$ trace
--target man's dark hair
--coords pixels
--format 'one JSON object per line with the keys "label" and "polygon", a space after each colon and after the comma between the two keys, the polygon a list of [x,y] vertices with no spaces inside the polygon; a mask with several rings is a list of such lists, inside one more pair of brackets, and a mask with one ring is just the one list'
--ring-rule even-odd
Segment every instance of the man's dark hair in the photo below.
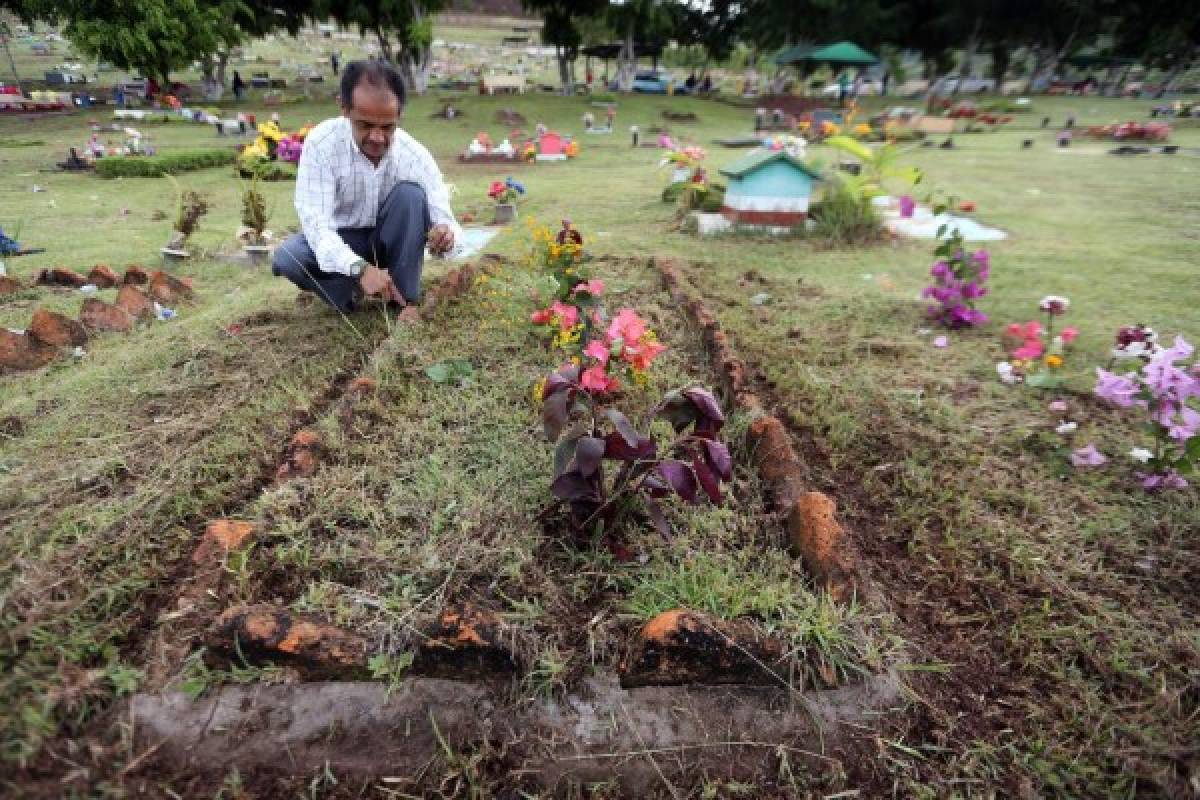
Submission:
{"label": "man's dark hair", "polygon": [[390,64],[383,61],[352,61],[344,67],[340,81],[339,95],[343,107],[352,109],[352,97],[354,89],[363,84],[391,91],[397,99],[398,108],[403,108],[406,98],[405,86],[399,71]]}

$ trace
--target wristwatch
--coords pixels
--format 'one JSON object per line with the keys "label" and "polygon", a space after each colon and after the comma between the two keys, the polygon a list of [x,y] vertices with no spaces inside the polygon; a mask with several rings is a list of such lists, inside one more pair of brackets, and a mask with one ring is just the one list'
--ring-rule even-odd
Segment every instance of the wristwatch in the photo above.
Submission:
{"label": "wristwatch", "polygon": [[367,265],[365,260],[360,258],[350,265],[350,275],[357,278],[361,277]]}

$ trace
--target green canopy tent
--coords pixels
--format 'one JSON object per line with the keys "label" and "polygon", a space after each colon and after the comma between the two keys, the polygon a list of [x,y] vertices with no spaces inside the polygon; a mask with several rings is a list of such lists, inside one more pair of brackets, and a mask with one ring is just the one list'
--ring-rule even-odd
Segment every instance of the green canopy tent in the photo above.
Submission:
{"label": "green canopy tent", "polygon": [[806,46],[797,46],[785,49],[775,56],[774,62],[781,66],[796,64],[829,64],[836,67],[843,66],[869,66],[880,63],[880,59],[852,42],[845,41],[816,47]]}
{"label": "green canopy tent", "polygon": [[784,49],[772,59],[778,67],[796,66],[802,78],[806,78],[811,68],[821,64],[828,64],[836,69],[842,67],[866,67],[880,63],[880,59],[852,42],[844,41],[831,44],[816,46],[799,45]]}

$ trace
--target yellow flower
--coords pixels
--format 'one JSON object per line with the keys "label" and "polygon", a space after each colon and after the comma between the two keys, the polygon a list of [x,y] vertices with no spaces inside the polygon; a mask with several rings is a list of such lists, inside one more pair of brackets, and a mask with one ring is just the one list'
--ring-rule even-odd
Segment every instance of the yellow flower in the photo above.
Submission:
{"label": "yellow flower", "polygon": [[1063,357],[1056,355],[1048,355],[1045,359],[1046,366],[1050,368],[1060,368],[1063,364]]}
{"label": "yellow flower", "polygon": [[535,383],[532,390],[532,398],[535,404],[540,404],[544,398],[545,378],[541,378]]}

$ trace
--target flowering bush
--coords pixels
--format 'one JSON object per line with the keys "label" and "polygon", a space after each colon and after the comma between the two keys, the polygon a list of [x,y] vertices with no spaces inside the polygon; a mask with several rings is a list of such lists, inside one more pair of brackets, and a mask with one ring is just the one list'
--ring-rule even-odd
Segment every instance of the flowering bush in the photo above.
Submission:
{"label": "flowering bush", "polygon": [[1047,316],[1046,326],[1035,320],[1024,323],[1010,323],[1005,330],[1004,339],[1010,350],[1011,361],[997,363],[997,371],[1002,381],[1011,384],[1023,382],[1039,388],[1055,388],[1063,384],[1061,373],[1067,353],[1078,335],[1078,330],[1071,326],[1064,327],[1059,335],[1054,333],[1055,318],[1066,313],[1070,303],[1066,297],[1052,296],[1043,297],[1038,306]]}
{"label": "flowering bush", "polygon": [[520,196],[526,193],[525,187],[510,176],[503,181],[493,181],[490,186],[488,192],[488,196],[498,204],[506,204],[515,202]]}
{"label": "flowering bush", "polygon": [[[555,445],[553,495],[568,506],[572,525],[581,532],[608,535],[619,528],[622,520],[640,504],[655,527],[665,536],[670,536],[670,526],[658,500],[673,495],[692,505],[707,497],[714,505],[722,502],[721,483],[732,480],[732,457],[719,436],[725,417],[710,391],[696,386],[668,393],[647,417],[641,433],[620,410],[602,405],[605,392],[590,387],[586,371],[578,365],[570,364],[549,375],[544,381],[542,416],[546,438]],[[676,437],[662,446],[648,429],[655,418],[668,420]],[[619,463],[611,480],[605,474],[604,461]]]}
{"label": "flowering bush", "polygon": [[[939,259],[931,268],[932,284],[923,290],[922,296],[936,301],[937,305],[930,305],[927,310],[930,317],[946,327],[953,329],[977,326],[987,322],[987,316],[975,308],[975,301],[989,293],[985,285],[990,273],[990,263],[988,251],[981,249],[969,255],[965,252],[963,239],[959,231],[955,231],[934,250]],[[944,226],[938,230],[939,238],[944,232]]]}
{"label": "flowering bush", "polygon": [[1148,418],[1148,428],[1153,438],[1153,449],[1135,448],[1129,455],[1146,466],[1148,471],[1136,473],[1146,489],[1186,488],[1187,482],[1183,476],[1193,471],[1200,460],[1200,413],[1196,401],[1200,396],[1200,360],[1185,366],[1181,363],[1192,357],[1194,348],[1181,336],[1177,336],[1172,347],[1159,350],[1145,360],[1139,370],[1121,375],[1097,368],[1097,383],[1094,390],[1097,396],[1118,408],[1144,408]]}

